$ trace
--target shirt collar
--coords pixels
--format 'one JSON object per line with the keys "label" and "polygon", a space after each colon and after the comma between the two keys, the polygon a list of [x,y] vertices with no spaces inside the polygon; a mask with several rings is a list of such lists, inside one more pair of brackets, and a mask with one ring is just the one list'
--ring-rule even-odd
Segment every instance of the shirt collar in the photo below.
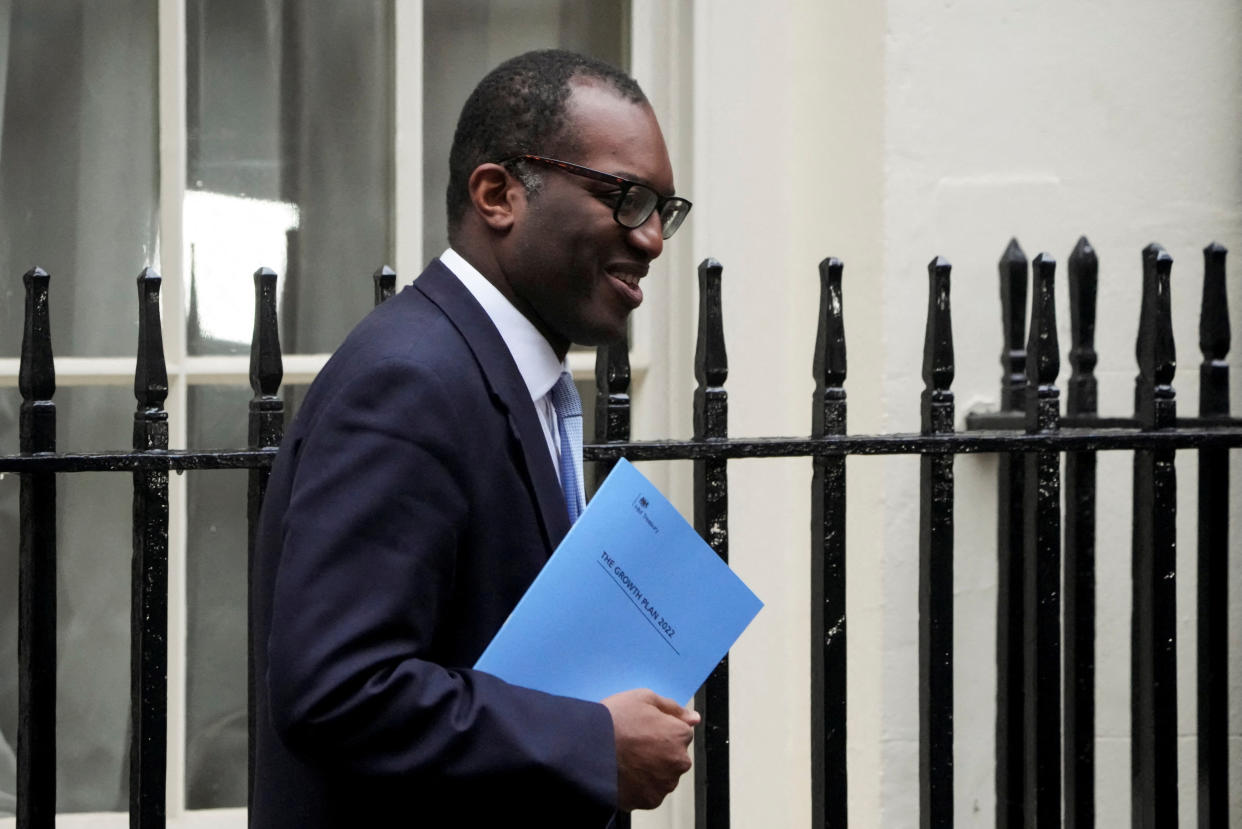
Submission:
{"label": "shirt collar", "polygon": [[545,337],[538,330],[493,284],[459,254],[450,247],[439,257],[441,262],[457,277],[482,307],[497,329],[511,354],[533,400],[540,400],[550,391],[562,372],[567,370],[567,362],[559,359]]}

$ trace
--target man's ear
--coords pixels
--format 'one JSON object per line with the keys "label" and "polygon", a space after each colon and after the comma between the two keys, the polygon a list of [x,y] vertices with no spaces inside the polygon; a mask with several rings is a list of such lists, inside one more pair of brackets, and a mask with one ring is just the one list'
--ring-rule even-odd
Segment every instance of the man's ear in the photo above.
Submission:
{"label": "man's ear", "polygon": [[511,227],[515,219],[515,213],[525,205],[525,188],[502,166],[495,163],[485,163],[475,168],[468,179],[468,191],[473,211],[493,230],[504,232]]}

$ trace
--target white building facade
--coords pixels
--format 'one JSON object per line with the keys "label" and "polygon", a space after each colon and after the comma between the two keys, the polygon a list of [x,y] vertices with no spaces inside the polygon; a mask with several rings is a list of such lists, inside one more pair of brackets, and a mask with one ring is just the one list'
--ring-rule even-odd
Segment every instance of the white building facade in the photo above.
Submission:
{"label": "white building facade", "polygon": [[[952,262],[958,428],[968,411],[998,406],[1001,340],[997,262],[1010,238],[1056,257],[1062,354],[1069,343],[1064,261],[1083,233],[1100,253],[1098,348],[1101,414],[1131,413],[1142,247],[1157,240],[1173,255],[1172,309],[1181,362],[1176,384],[1180,414],[1196,413],[1202,247],[1215,240],[1242,254],[1242,13],[1234,0],[1174,5],[1156,2],[829,0],[564,2],[377,0],[332,13],[330,4],[117,0],[88,4],[0,0],[0,208],[1,319],[2,453],[15,452],[21,271],[40,263],[52,274],[56,332],[62,448],[115,448],[128,442],[133,364],[133,277],[147,264],[162,272],[172,445],[203,447],[243,441],[253,268],[298,271],[282,302],[290,404],[370,301],[369,271],[388,261],[407,279],[440,251],[447,144],[463,96],[492,65],[525,49],[565,44],[626,64],[650,96],[668,138],[679,188],[696,207],[650,277],[631,333],[635,438],[690,435],[697,263],[708,255],[722,262],[731,436],[808,435],[821,258],[843,259],[850,432],[918,432],[928,260],[939,254]],[[767,605],[731,654],[733,827],[810,825],[810,459],[730,462],[730,563]],[[849,809],[851,825],[889,828],[918,823],[918,460],[856,457],[848,461]],[[244,826],[244,812],[209,758],[235,750],[237,689],[244,693],[244,588],[236,572],[245,501],[228,501],[233,484],[174,479],[171,577],[169,819],[171,826]],[[128,678],[128,492],[96,475],[62,485],[61,798],[65,826],[122,826]],[[955,585],[955,825],[994,826],[996,543],[996,459],[957,457]],[[1099,826],[1129,823],[1130,452],[1099,458],[1096,767]],[[1195,823],[1195,461],[1179,457],[1179,779],[1182,822]],[[1230,574],[1231,791],[1242,789],[1242,575]],[[71,84],[42,81],[27,61],[56,56],[58,25],[82,43]],[[687,782],[659,811],[634,817],[635,827],[693,827],[693,787]],[[44,198],[59,230],[19,234],[40,175],[74,178]],[[16,600],[0,594],[0,676],[16,677]],[[691,466],[670,462],[643,468],[689,511]],[[16,724],[16,679],[0,680],[0,733],[11,745]],[[0,589],[16,593],[16,534],[0,544]],[[15,522],[16,481],[0,481],[0,517]],[[1242,280],[1229,280],[1232,329],[1242,332]],[[30,246],[59,239],[75,254],[46,260]],[[1242,499],[1232,498],[1232,550],[1242,549]],[[1231,353],[1234,408],[1242,397],[1242,357]],[[589,386],[593,356],[571,355],[576,375]],[[334,253],[331,233],[366,242]],[[1231,822],[1242,827],[1242,795],[1235,795]],[[100,311],[119,318],[100,333]]]}

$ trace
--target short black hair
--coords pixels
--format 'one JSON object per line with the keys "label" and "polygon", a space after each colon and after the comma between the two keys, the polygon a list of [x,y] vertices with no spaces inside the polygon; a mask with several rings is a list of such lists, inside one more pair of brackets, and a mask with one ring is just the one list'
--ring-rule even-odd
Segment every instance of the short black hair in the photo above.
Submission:
{"label": "short black hair", "polygon": [[[470,175],[481,164],[501,161],[520,154],[550,155],[562,150],[574,137],[566,134],[566,106],[574,81],[594,81],[609,85],[623,98],[634,103],[646,103],[647,99],[638,84],[622,70],[597,59],[564,50],[551,49],[528,52],[503,62],[481,80],[465,103],[458,121],[450,153],[446,203],[449,234],[452,238],[468,204],[467,186]],[[521,176],[529,191],[538,183],[533,177]]]}

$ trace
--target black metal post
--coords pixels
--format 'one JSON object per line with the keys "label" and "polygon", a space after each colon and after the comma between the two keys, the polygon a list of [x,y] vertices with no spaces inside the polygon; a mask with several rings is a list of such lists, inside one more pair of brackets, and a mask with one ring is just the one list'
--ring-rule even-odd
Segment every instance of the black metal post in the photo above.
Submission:
{"label": "black metal post", "polygon": [[[702,716],[701,732],[695,742],[695,814],[697,829],[728,829],[730,820],[729,729],[729,684],[727,654],[713,671],[696,697],[696,708]],[[698,383],[694,399],[694,439],[704,441],[724,441],[727,437],[727,393],[723,387],[728,372],[722,321],[721,284],[722,265],[712,258],[700,263],[698,271],[700,293],[698,334],[695,362],[695,372]],[[723,561],[728,561],[728,499],[727,462],[723,457],[694,461],[694,523],[696,529]]]}
{"label": "black metal post", "polygon": [[[1094,700],[1096,454],[1092,452],[1066,453],[1065,472],[1064,593],[1064,659],[1063,696],[1064,718],[1064,813],[1066,829],[1091,829],[1094,825]],[[1080,238],[1068,262],[1072,346],[1069,355],[1072,373],[1068,383],[1068,416],[1096,416],[1098,409],[1097,381],[1093,372],[1098,358],[1094,349],[1098,264],[1097,255],[1085,236]]]}
{"label": "black metal post", "polygon": [[[1229,477],[1228,450],[1215,448],[1198,450],[1198,685],[1198,802],[1199,826],[1205,829],[1229,826],[1228,737],[1228,589]],[[1200,417],[1228,416],[1230,403],[1228,354],[1230,337],[1225,271],[1226,248],[1214,243],[1204,249],[1205,270],[1200,322]]]}
{"label": "black metal post", "polygon": [[[811,525],[811,715],[812,825],[818,827],[843,827],[847,826],[846,687],[846,455],[817,456],[813,462]],[[819,264],[821,287],[818,330],[813,365],[815,384],[812,412],[812,435],[846,434],[846,345],[843,322],[842,261],[830,257]]]}
{"label": "black metal post", "polygon": [[[20,495],[18,681],[17,783],[17,826],[21,829],[51,829],[56,822],[56,640],[57,616],[56,480],[53,472],[39,471],[20,474]],[[19,369],[19,388],[22,399],[19,418],[19,448],[23,455],[56,452],[55,370],[50,336],[49,295],[49,274],[36,266],[23,275],[25,294],[24,327]]]}
{"label": "black metal post", "polygon": [[[278,394],[283,375],[283,365],[279,339],[276,298],[277,276],[271,269],[261,268],[254,272],[255,306],[251,348],[249,377],[254,396],[249,402],[248,429],[248,446],[253,449],[278,447],[283,436],[284,416],[284,403]],[[262,466],[249,469],[247,502],[248,538],[248,584],[253,580],[256,535],[262,506],[270,474],[270,467]],[[256,643],[252,642],[248,650],[248,803],[252,801],[254,783],[253,774],[254,766],[256,707],[256,681],[254,655]],[[248,604],[248,630],[255,630],[254,620]],[[377,272],[377,303],[381,275]]]}
{"label": "black metal post", "polygon": [[[921,457],[919,592],[920,825],[925,829],[947,829],[953,825],[953,507],[954,495],[953,454],[935,454]],[[950,308],[950,263],[938,256],[929,263],[929,299],[922,373],[925,384],[921,405],[923,435],[948,434],[954,432],[954,396],[950,388],[955,371]]]}
{"label": "black metal post", "polygon": [[[1176,593],[1176,475],[1173,449],[1137,450],[1134,460],[1134,511],[1132,633],[1132,824],[1143,829],[1164,829],[1177,823]],[[1172,380],[1176,369],[1169,296],[1172,259],[1164,249],[1153,243],[1143,250],[1143,292],[1137,350],[1139,373],[1136,383],[1136,418],[1146,432],[1176,428],[1176,406]]]}
{"label": "black metal post", "polygon": [[[627,340],[597,347],[594,375],[596,386],[594,434],[595,441],[600,444],[630,440],[630,397],[628,393],[631,375]],[[616,464],[616,460],[595,461],[596,487],[603,481]],[[629,813],[618,813],[615,820],[615,829],[630,829],[631,822]]]}
{"label": "black metal post", "polygon": [[[1029,628],[1025,644],[1025,720],[1026,729],[1025,820],[1028,827],[1056,827],[1061,825],[1061,711],[1060,590],[1061,586],[1060,455],[1054,451],[1039,451],[1025,456],[1024,615]],[[1059,391],[1054,383],[1059,372],[1059,346],[1056,329],[1054,293],[1055,260],[1042,252],[1033,261],[1030,336],[1027,347],[1026,433],[1033,435],[1059,431]]]}
{"label": "black metal post", "polygon": [[[134,829],[156,829],[165,825],[167,733],[168,531],[168,470],[142,470],[133,472],[133,544],[131,652],[130,826]],[[168,414],[162,408],[169,389],[162,342],[159,299],[160,276],[149,267],[138,276],[139,312],[138,351],[134,385],[137,408],[134,419],[133,442],[134,452],[165,452],[168,448]]]}
{"label": "black metal post", "polygon": [[[1023,550],[1024,456],[1002,452],[998,457],[998,493],[997,697],[995,750],[996,824],[999,829],[1017,829],[1023,825],[1025,745],[1023,687],[1024,629]],[[1026,329],[1027,259],[1016,238],[1011,239],[998,264],[1004,345],[1001,355],[1002,373],[1000,396],[1002,411],[1025,411],[1027,353],[1024,337]]]}

